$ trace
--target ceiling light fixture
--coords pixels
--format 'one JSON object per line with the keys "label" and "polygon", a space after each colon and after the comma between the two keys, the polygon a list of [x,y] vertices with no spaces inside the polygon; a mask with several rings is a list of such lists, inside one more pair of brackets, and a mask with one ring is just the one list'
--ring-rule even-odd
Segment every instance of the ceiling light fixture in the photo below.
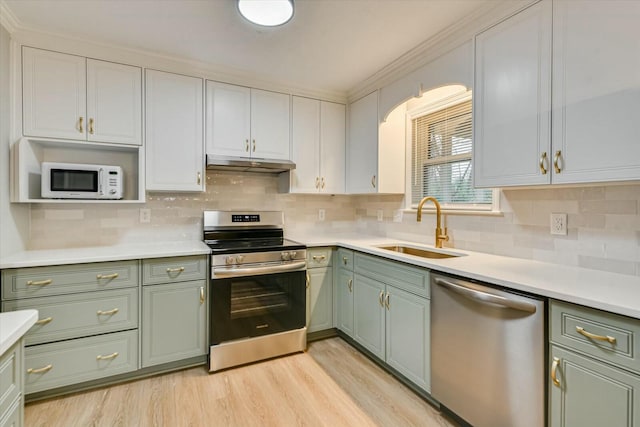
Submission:
{"label": "ceiling light fixture", "polygon": [[238,0],[237,6],[240,13],[247,20],[255,24],[263,26],[277,26],[285,24],[293,17],[294,9],[293,0]]}

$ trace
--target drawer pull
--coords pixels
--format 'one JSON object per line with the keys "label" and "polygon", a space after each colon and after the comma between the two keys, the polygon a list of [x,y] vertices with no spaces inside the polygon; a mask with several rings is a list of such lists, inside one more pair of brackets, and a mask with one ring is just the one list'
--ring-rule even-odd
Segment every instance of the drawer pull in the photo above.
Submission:
{"label": "drawer pull", "polygon": [[46,324],[50,323],[53,319],[53,317],[47,317],[47,318],[36,321],[35,324],[40,325]]}
{"label": "drawer pull", "polygon": [[179,267],[175,268],[167,268],[166,271],[168,273],[179,273],[184,272],[185,268],[186,267]]}
{"label": "drawer pull", "polygon": [[119,354],[118,352],[115,352],[107,356],[99,355],[95,358],[98,360],[108,360],[116,358]]}
{"label": "drawer pull", "polygon": [[119,312],[119,308],[115,308],[110,310],[105,311],[99,310],[97,311],[97,315],[111,315],[115,314]]}
{"label": "drawer pull", "polygon": [[98,279],[114,279],[118,277],[119,275],[119,273],[114,273],[105,275],[101,274],[99,274],[95,277]]}
{"label": "drawer pull", "polygon": [[347,283],[349,291],[350,292],[352,292],[353,280],[351,279],[349,279]]}
{"label": "drawer pull", "polygon": [[613,345],[615,345],[617,340],[615,337],[610,336],[606,336],[593,334],[587,331],[583,328],[579,326],[576,326],[576,331],[582,335],[590,339],[602,341],[606,341]]}
{"label": "drawer pull", "polygon": [[49,371],[54,367],[52,366],[54,365],[50,364],[46,366],[45,367],[36,369],[30,368],[27,371],[28,374],[34,374],[45,373]]}
{"label": "drawer pull", "polygon": [[28,286],[46,286],[52,283],[54,281],[51,279],[45,279],[47,280],[35,281],[30,280],[25,284]]}
{"label": "drawer pull", "polygon": [[200,304],[203,304],[205,301],[205,294],[204,287],[200,287]]}
{"label": "drawer pull", "polygon": [[311,258],[315,261],[318,262],[324,261],[326,258],[326,256],[324,255],[315,255]]}
{"label": "drawer pull", "polygon": [[551,371],[551,378],[554,385],[561,388],[561,384],[557,377],[557,369],[560,362],[560,359],[554,356]]}

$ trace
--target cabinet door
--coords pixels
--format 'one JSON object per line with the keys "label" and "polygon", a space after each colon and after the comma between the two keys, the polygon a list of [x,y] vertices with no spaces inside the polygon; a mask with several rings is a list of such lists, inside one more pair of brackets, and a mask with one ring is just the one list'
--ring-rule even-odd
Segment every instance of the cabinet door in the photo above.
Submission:
{"label": "cabinet door", "polygon": [[256,158],[275,159],[290,159],[290,96],[286,94],[260,90],[255,89],[251,89],[251,135],[252,139],[251,156]]}
{"label": "cabinet door", "polygon": [[24,424],[24,408],[23,397],[19,397],[21,398],[16,399],[5,413],[0,413],[0,427],[22,427]]}
{"label": "cabinet door", "polygon": [[333,194],[343,194],[345,191],[345,159],[346,113],[346,109],[345,105],[328,102],[320,102],[320,175],[321,179],[320,186],[322,192]]}
{"label": "cabinet door", "polygon": [[480,34],[476,38],[474,108],[474,186],[479,187],[491,187],[549,183],[551,175],[550,129],[551,101],[551,2],[540,2]]}
{"label": "cabinet door", "polygon": [[386,362],[391,366],[424,390],[430,392],[430,304],[429,300],[398,289],[388,285],[385,302],[386,308]]}
{"label": "cabinet door", "polygon": [[223,156],[231,156],[250,157],[251,107],[251,97],[249,88],[212,81],[207,81],[207,102],[206,113],[207,117],[206,140],[207,154]]}
{"label": "cabinet door", "polygon": [[336,279],[337,282],[335,287],[337,295],[336,301],[337,303],[337,328],[352,338],[354,335],[354,305],[353,282],[353,275],[352,271],[340,268],[339,267]]}
{"label": "cabinet door", "polygon": [[372,353],[376,356],[383,360],[385,359],[385,313],[383,300],[385,288],[384,284],[360,275],[354,275],[354,339]]}
{"label": "cabinet door", "polygon": [[[560,385],[555,385],[553,381],[549,381],[550,393],[550,427],[613,426],[640,427],[640,400],[637,396],[640,392],[640,377],[633,375],[621,370],[613,368],[573,352],[551,346],[550,364],[557,358],[555,373]],[[552,376],[554,372],[552,364],[551,372]]]}
{"label": "cabinet door", "polygon": [[49,51],[23,47],[23,131],[25,136],[35,136],[81,140],[85,140],[87,120],[86,113],[86,58]]}
{"label": "cabinet door", "polygon": [[318,193],[320,186],[319,156],[320,150],[320,101],[312,99],[293,96],[292,103],[292,161],[296,164],[296,168],[290,172],[290,193]]}
{"label": "cabinet door", "polygon": [[145,99],[146,113],[146,190],[171,191],[204,191],[203,120],[203,79],[146,69],[146,95]]}
{"label": "cabinet door", "polygon": [[346,169],[346,192],[355,194],[364,193],[377,193],[378,147],[378,93],[374,92],[349,105],[349,138],[347,144]]}
{"label": "cabinet door", "polygon": [[142,145],[141,133],[142,111],[141,103],[142,95],[141,83],[142,79],[141,68],[137,67],[102,61],[87,59],[87,140],[92,141]]}
{"label": "cabinet door", "polygon": [[553,181],[557,183],[572,183],[640,179],[640,122],[636,114],[640,109],[640,58],[638,46],[640,35],[640,2],[630,1],[553,1],[554,12],[553,45],[553,134],[554,156],[560,151],[559,166],[562,172],[554,174]]}
{"label": "cabinet door", "polygon": [[310,281],[308,301],[309,308],[308,323],[308,332],[312,332],[324,330],[332,328],[333,324],[333,299],[332,294],[333,280],[331,268],[325,267],[321,268],[308,269]]}
{"label": "cabinet door", "polygon": [[203,355],[207,353],[206,344],[206,296],[207,290],[206,281],[194,281],[171,284],[154,285],[143,287],[142,348],[142,366],[146,367]]}

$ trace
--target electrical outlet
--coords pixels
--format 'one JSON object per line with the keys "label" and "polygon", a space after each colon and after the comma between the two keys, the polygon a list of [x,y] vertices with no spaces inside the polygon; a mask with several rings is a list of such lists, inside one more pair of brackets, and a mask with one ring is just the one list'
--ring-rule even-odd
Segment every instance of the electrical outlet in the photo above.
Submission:
{"label": "electrical outlet", "polygon": [[320,221],[324,221],[325,219],[325,209],[319,209],[318,212],[318,220]]}
{"label": "electrical outlet", "polygon": [[551,235],[567,235],[567,213],[551,213],[550,221],[551,231]]}
{"label": "electrical outlet", "polygon": [[146,208],[141,208],[139,211],[139,222],[142,223],[150,223],[151,217],[151,213],[150,209]]}
{"label": "electrical outlet", "polygon": [[403,211],[400,209],[399,209],[395,211],[393,217],[393,221],[397,223],[401,223],[403,220]]}
{"label": "electrical outlet", "polygon": [[382,222],[383,220],[383,216],[384,214],[382,209],[378,209],[377,212],[377,221]]}

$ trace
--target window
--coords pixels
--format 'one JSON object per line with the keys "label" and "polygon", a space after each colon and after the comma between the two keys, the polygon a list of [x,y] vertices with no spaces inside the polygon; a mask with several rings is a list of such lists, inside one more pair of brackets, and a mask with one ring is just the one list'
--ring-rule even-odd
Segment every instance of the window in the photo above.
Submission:
{"label": "window", "polygon": [[435,196],[447,209],[493,210],[493,189],[474,189],[472,181],[472,110],[471,91],[463,94],[435,104],[431,104],[409,112],[411,139],[412,166],[411,171],[411,206],[415,207],[424,196]]}

